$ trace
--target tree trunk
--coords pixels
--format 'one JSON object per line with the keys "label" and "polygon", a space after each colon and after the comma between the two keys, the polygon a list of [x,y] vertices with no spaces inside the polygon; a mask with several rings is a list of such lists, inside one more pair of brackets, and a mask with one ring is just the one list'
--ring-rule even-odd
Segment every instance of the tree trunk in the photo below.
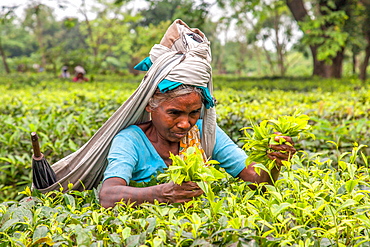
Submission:
{"label": "tree trunk", "polygon": [[360,66],[360,73],[359,77],[363,83],[364,84],[365,84],[367,77],[367,68],[369,64],[370,54],[370,28],[368,24],[366,24],[367,23],[370,21],[370,0],[363,0],[359,2],[361,2],[365,8],[366,17],[365,19],[365,25],[363,27],[363,33],[365,37],[367,44],[366,48],[365,49],[365,56]]}
{"label": "tree trunk", "polygon": [[365,57],[361,65],[360,70],[360,74],[359,76],[362,81],[365,82],[367,78],[367,68],[369,63],[370,55],[370,40],[368,40],[368,42],[367,46],[365,50]]}
{"label": "tree trunk", "polygon": [[329,76],[328,78],[340,78],[342,77],[342,73],[344,54],[344,47],[343,47],[332,60],[332,64],[330,65],[326,65],[330,68],[328,68]]}
{"label": "tree trunk", "polygon": [[313,55],[313,75],[315,76],[319,76],[325,78],[341,78],[342,76],[342,67],[344,56],[344,48],[336,54],[338,55],[331,60],[331,64],[329,64],[325,61],[321,61],[317,59],[317,47],[315,46],[310,46],[312,55]]}
{"label": "tree trunk", "polygon": [[279,13],[275,9],[274,18],[274,28],[276,40],[275,44],[276,48],[277,57],[277,61],[280,73],[280,76],[285,76],[286,69],[284,61],[284,53],[283,44],[281,44],[279,36],[279,34],[280,28],[279,30],[280,17]]}
{"label": "tree trunk", "polygon": [[35,32],[41,53],[41,66],[45,71],[46,64],[46,60],[45,47],[43,39],[43,26],[42,22],[40,18],[41,9],[41,5],[42,4],[38,5],[35,12],[36,16],[36,25]]}
{"label": "tree trunk", "polygon": [[242,73],[246,66],[245,65],[245,61],[247,54],[246,55],[247,51],[246,53],[247,44],[243,44],[243,42],[240,42],[239,51],[239,64],[238,66],[239,74],[243,74]]}
{"label": "tree trunk", "polygon": [[90,47],[91,47],[93,54],[94,59],[93,66],[92,65],[94,71],[95,70],[98,68],[98,64],[99,46],[100,46],[99,39],[95,39],[94,33],[90,22],[88,17],[85,11],[80,9],[79,11],[83,14],[87,28],[88,33],[88,37],[91,43]]}
{"label": "tree trunk", "polygon": [[257,61],[257,74],[259,75],[263,74],[262,73],[261,69],[262,67],[261,57],[260,50],[254,43],[253,45],[255,53],[256,51]]}
{"label": "tree trunk", "polygon": [[4,50],[2,46],[2,44],[0,41],[0,51],[2,58],[5,70],[7,74],[10,74],[10,70],[6,60],[6,56]]}
{"label": "tree trunk", "polygon": [[[317,58],[317,53],[318,45],[309,45],[311,51],[313,62],[313,75],[314,75],[326,78],[341,78],[342,74],[342,67],[344,55],[344,47],[337,53],[335,57],[331,59],[331,63],[329,64],[324,61],[319,61]],[[306,21],[304,20],[309,17],[306,9],[304,6],[303,0],[286,0],[286,3],[297,23]]]}
{"label": "tree trunk", "polygon": [[268,63],[270,67],[270,74],[274,75],[275,77],[275,71],[273,62],[268,50],[267,50],[264,39],[262,42],[262,47],[265,53]]}
{"label": "tree trunk", "polygon": [[352,52],[352,74],[355,75],[356,75],[357,61],[357,53],[353,51]]}
{"label": "tree trunk", "polygon": [[306,8],[304,6],[303,0],[286,0],[286,3],[296,21],[299,22],[304,21],[305,17],[309,16],[308,15]]}

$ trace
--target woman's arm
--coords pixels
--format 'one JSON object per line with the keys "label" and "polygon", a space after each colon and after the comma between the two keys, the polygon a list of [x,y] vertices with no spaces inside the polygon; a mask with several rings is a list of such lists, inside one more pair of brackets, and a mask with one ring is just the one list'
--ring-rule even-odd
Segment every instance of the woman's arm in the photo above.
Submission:
{"label": "woman's arm", "polygon": [[[247,182],[251,182],[257,184],[264,183],[273,184],[273,183],[271,179],[272,176],[273,181],[276,181],[279,176],[280,170],[276,167],[273,168],[270,172],[271,172],[271,176],[266,172],[262,170],[260,171],[260,175],[258,175],[254,168],[254,162],[247,167],[242,170],[239,174],[238,177]],[[250,187],[255,188],[255,185]]]}
{"label": "woman's arm", "polygon": [[196,183],[192,182],[184,182],[181,186],[173,183],[167,183],[148,187],[140,188],[132,187],[128,186],[125,180],[121,178],[116,177],[112,177],[105,180],[100,191],[99,195],[99,199],[102,206],[106,208],[115,206],[116,202],[123,201],[127,203],[135,202],[136,204],[140,204],[146,202],[152,203],[156,200],[160,203],[181,203],[189,201],[203,194],[203,191],[198,187]]}

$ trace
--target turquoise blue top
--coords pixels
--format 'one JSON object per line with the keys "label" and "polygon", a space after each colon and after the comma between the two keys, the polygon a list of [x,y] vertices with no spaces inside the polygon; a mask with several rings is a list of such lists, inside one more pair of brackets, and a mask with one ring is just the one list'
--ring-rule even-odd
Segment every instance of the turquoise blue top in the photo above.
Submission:
{"label": "turquoise blue top", "polygon": [[[150,181],[152,175],[155,176],[159,172],[163,172],[167,166],[157,152],[141,128],[135,125],[132,125],[122,130],[114,137],[108,156],[108,165],[104,174],[104,180],[113,177],[118,177],[124,179],[129,184],[130,180],[134,180],[136,182],[146,182]],[[246,153],[231,140],[222,129],[217,126],[216,131],[216,141],[212,157],[211,159],[216,160],[220,162],[220,166],[224,168],[229,174],[235,177],[242,171],[245,166],[245,161],[247,157]],[[202,134],[202,120],[200,118],[196,124]]]}

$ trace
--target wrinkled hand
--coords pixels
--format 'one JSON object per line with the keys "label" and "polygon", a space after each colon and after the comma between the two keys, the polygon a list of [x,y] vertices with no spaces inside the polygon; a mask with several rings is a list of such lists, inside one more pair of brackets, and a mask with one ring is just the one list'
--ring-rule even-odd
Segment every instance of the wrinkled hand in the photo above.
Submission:
{"label": "wrinkled hand", "polygon": [[[285,160],[285,161],[292,157],[296,152],[296,150],[294,147],[294,143],[291,137],[287,136],[282,136],[281,133],[275,133],[279,136],[276,136],[274,140],[278,143],[280,138],[284,138],[286,142],[281,144],[275,145],[270,145],[270,148],[277,151],[278,152],[272,152],[267,154],[268,158],[272,160],[275,160],[277,164],[281,166],[282,165],[282,161]],[[285,143],[287,142],[291,144],[290,145]]]}
{"label": "wrinkled hand", "polygon": [[163,183],[163,188],[162,193],[164,197],[168,202],[173,203],[182,203],[190,201],[195,197],[197,197],[203,194],[203,192],[198,185],[194,182],[188,181],[190,182],[184,182],[180,185],[176,184],[172,182],[164,184]]}

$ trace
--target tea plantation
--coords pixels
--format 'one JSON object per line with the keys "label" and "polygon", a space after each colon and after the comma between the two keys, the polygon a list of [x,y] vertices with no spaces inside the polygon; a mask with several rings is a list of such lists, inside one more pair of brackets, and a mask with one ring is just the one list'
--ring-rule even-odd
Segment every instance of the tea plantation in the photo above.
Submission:
{"label": "tea plantation", "polygon": [[41,149],[50,165],[81,147],[93,134],[130,95],[140,83],[141,77],[96,76],[91,82],[79,84],[42,75],[16,75],[0,77],[1,102],[0,111],[0,246],[199,246],[370,246],[370,175],[369,164],[370,150],[368,146],[370,138],[370,89],[356,79],[329,80],[306,78],[262,78],[214,77],[217,117],[218,124],[238,145],[242,146],[244,133],[240,129],[265,120],[293,114],[297,110],[310,117],[311,133],[316,137],[295,139],[296,147],[299,151],[282,169],[279,179],[273,186],[266,186],[266,191],[262,193],[262,186],[252,191],[247,184],[228,176],[212,183],[214,198],[205,195],[184,205],[144,204],[136,207],[122,203],[111,209],[101,208],[97,197],[98,189],[64,193],[57,191],[43,194],[31,189],[32,173],[31,169],[32,147],[29,134],[35,130],[40,138]]}

